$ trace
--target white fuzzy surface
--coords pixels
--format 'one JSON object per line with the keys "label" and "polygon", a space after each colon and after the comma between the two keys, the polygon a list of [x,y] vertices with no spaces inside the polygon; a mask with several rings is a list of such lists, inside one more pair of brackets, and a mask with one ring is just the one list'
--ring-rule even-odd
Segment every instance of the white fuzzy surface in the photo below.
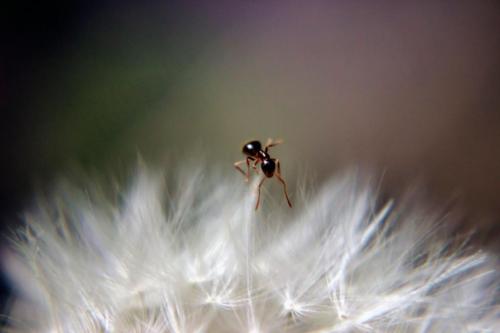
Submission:
{"label": "white fuzzy surface", "polygon": [[12,332],[339,332],[500,332],[499,309],[497,304],[498,273],[493,255],[471,249],[443,227],[453,214],[434,213],[407,199],[380,204],[372,186],[354,173],[347,173],[333,179],[309,196],[295,191],[293,209],[288,209],[280,192],[263,192],[263,208],[254,212],[255,193],[237,176],[223,177],[198,171],[180,172],[165,183],[163,176],[141,168],[127,189],[108,196],[94,184],[80,190],[72,186],[64,186],[53,194],[38,201],[38,206],[26,215],[26,227],[18,233],[15,249],[4,255],[3,264],[17,286],[16,302],[10,314]]}

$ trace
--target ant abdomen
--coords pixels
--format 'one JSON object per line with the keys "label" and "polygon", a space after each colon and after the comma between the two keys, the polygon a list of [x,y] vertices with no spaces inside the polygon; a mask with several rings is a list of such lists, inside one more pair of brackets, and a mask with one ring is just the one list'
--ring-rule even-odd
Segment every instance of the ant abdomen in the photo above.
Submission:
{"label": "ant abdomen", "polygon": [[266,177],[270,178],[271,177],[273,176],[276,168],[276,165],[273,159],[264,159],[261,164],[261,168]]}

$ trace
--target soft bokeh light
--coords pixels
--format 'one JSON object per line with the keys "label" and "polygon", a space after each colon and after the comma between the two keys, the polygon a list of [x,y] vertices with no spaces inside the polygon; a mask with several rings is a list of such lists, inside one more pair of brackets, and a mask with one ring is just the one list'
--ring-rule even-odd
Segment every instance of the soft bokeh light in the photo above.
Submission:
{"label": "soft bokeh light", "polygon": [[[466,224],[485,229],[484,234],[498,243],[500,200],[500,6],[497,1],[226,1],[183,1],[80,0],[41,2],[16,2],[2,7],[0,25],[4,31],[0,55],[0,139],[2,155],[0,203],[1,233],[20,221],[20,213],[33,201],[33,193],[52,187],[54,180],[72,173],[119,176],[142,158],[152,165],[175,168],[180,160],[193,159],[219,168],[222,175],[235,173],[232,163],[241,157],[240,146],[246,139],[284,138],[285,144],[272,149],[272,155],[279,158],[293,198],[300,193],[300,182],[309,177],[317,180],[318,184],[345,167],[353,165],[372,170],[380,179],[379,192],[392,198],[415,181],[424,184],[429,202],[463,207]],[[0,276],[1,295],[8,292]],[[280,191],[279,184],[267,188]]]}
{"label": "soft bokeh light", "polygon": [[[11,162],[4,174],[9,188],[18,189],[17,179],[23,179],[22,184],[66,172],[75,165],[98,171],[120,168],[136,160],[139,153],[147,160],[169,162],[196,152],[232,172],[231,163],[240,157],[240,143],[249,138],[282,137],[287,143],[272,151],[282,160],[285,176],[292,182],[304,171],[322,179],[344,166],[353,164],[375,168],[384,177],[382,189],[392,191],[417,179],[429,183],[433,192],[447,198],[458,193],[470,206],[488,212],[500,207],[496,193],[500,180],[500,114],[500,62],[500,6],[493,2],[355,2],[346,1],[294,3],[272,2],[159,2],[110,2],[73,8],[74,21],[58,26],[58,30],[70,29],[51,44],[53,48],[27,59],[38,57],[31,71],[24,69],[30,85],[22,85],[26,93],[12,109],[26,116],[14,116],[21,129],[4,141]],[[46,16],[59,16],[47,11]]]}

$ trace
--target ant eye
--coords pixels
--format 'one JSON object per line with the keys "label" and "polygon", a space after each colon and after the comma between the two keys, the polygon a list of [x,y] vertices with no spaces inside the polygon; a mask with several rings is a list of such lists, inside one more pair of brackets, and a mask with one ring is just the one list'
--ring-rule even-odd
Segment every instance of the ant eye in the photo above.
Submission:
{"label": "ant eye", "polygon": [[250,156],[255,156],[261,149],[261,143],[258,141],[252,141],[247,143],[246,143],[243,148],[243,153]]}

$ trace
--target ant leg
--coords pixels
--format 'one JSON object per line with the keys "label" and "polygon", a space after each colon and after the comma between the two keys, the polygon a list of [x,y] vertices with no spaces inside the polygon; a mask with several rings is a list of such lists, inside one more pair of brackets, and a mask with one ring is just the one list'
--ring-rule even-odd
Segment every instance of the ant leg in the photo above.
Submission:
{"label": "ant leg", "polygon": [[245,176],[246,176],[246,174],[243,170],[239,165],[244,162],[246,161],[244,160],[240,160],[242,161],[238,161],[233,164],[235,168]]}
{"label": "ant leg", "polygon": [[263,183],[266,179],[266,177],[264,177],[259,183],[257,189],[257,199],[255,209],[256,210],[258,209],[260,201],[260,190]]}
{"label": "ant leg", "polygon": [[284,189],[284,193],[288,204],[291,209],[292,205],[292,204],[288,196],[287,191],[287,187],[286,183],[282,177],[278,174],[277,173],[275,174],[277,178],[283,185]]}
{"label": "ant leg", "polygon": [[279,159],[277,159],[275,160],[277,167],[277,171],[275,174],[276,178],[283,184],[284,192],[287,202],[290,208],[292,207],[292,204],[288,196],[287,190],[287,186],[285,181],[281,176],[281,169]]}
{"label": "ant leg", "polygon": [[259,173],[257,168],[256,165],[260,162],[259,159],[257,159],[255,158],[250,156],[246,158],[247,168],[247,182],[248,182],[250,175],[250,161],[254,161],[254,163],[252,167],[256,172],[257,174]]}
{"label": "ant leg", "polygon": [[253,167],[253,168],[258,175],[259,173],[259,169],[258,171],[257,164],[261,161],[258,159],[256,159],[252,167]]}
{"label": "ant leg", "polygon": [[269,148],[270,148],[283,143],[284,141],[280,139],[272,140],[274,139],[269,138],[268,139],[264,147],[265,147],[264,150],[267,154]]}
{"label": "ant leg", "polygon": [[[234,167],[239,171],[245,176],[245,181],[247,182],[249,181],[250,171],[250,165],[249,161],[252,160],[250,157],[248,157],[244,160],[242,160],[234,163]],[[243,163],[246,161],[247,168],[247,172],[245,173],[241,168],[239,165]]]}

